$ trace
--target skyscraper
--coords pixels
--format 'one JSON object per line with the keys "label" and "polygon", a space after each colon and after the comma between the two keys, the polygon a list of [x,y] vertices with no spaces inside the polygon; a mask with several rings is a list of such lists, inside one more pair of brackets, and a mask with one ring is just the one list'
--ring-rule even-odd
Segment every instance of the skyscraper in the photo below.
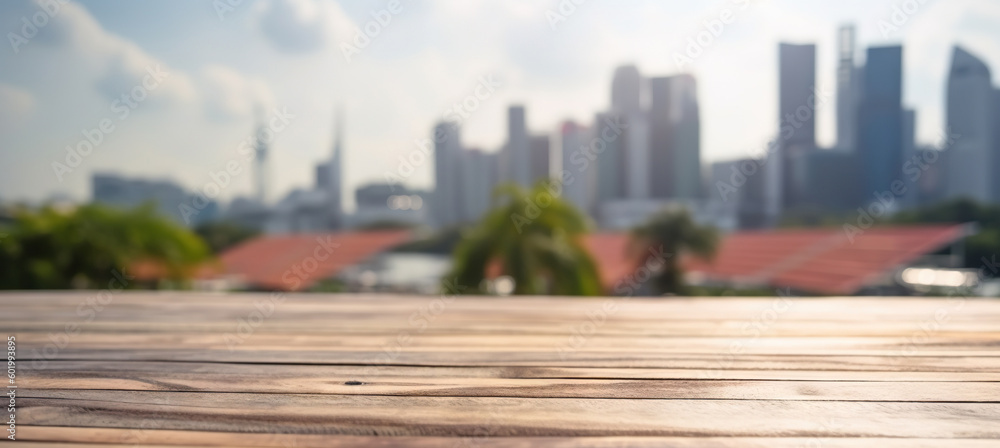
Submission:
{"label": "skyscraper", "polygon": [[[125,209],[133,208],[148,204],[152,204],[160,215],[171,218],[177,222],[194,226],[210,217],[210,212],[200,213],[202,209],[208,210],[208,206],[198,208],[199,212],[186,217],[180,206],[192,204],[191,196],[180,186],[170,180],[150,180],[139,178],[132,179],[111,173],[99,173],[92,174],[92,197],[94,202]],[[214,211],[216,206],[214,201],[207,201]]]}
{"label": "skyscraper", "polygon": [[674,178],[673,173],[676,168],[674,160],[674,146],[671,142],[671,77],[654,77],[649,80],[650,97],[649,120],[649,142],[650,146],[649,157],[649,168],[652,172],[650,179],[650,197],[664,199],[674,197]]}
{"label": "skyscraper", "polygon": [[589,132],[587,128],[583,127],[572,121],[562,123],[559,136],[559,146],[561,154],[561,170],[557,179],[563,182],[563,197],[585,213],[593,214],[593,205],[594,183],[598,169],[580,150],[588,143]]}
{"label": "skyscraper", "polygon": [[647,113],[643,106],[643,77],[635,65],[624,65],[617,68],[614,72],[611,91],[611,113],[617,115],[627,126],[619,139],[618,148],[621,152],[622,162],[624,197],[632,199],[641,199],[649,197],[650,191],[649,167],[650,163],[649,129]]}
{"label": "skyscraper", "polygon": [[781,158],[780,191],[782,208],[786,209],[796,206],[801,200],[804,194],[803,162],[806,154],[815,150],[815,87],[816,83],[815,66],[815,44],[791,44],[781,43],[779,48],[779,153]]}
{"label": "skyscraper", "polygon": [[993,150],[992,154],[993,162],[992,174],[993,184],[993,196],[992,201],[995,203],[1000,203],[1000,88],[994,89],[993,96]]}
{"label": "skyscraper", "polygon": [[532,184],[540,180],[550,178],[552,173],[550,172],[551,160],[551,144],[549,135],[538,135],[530,137],[530,157],[531,161],[530,166]]}
{"label": "skyscraper", "polygon": [[506,159],[509,165],[506,170],[508,180],[529,188],[533,181],[532,177],[530,143],[526,125],[526,112],[524,106],[516,105],[508,108],[508,138],[506,147],[507,155]]}
{"label": "skyscraper", "polygon": [[869,197],[873,194],[890,190],[891,183],[901,177],[904,147],[903,135],[904,127],[904,116],[902,106],[902,56],[903,50],[901,46],[868,47],[864,75],[864,94],[859,110],[859,155],[865,178],[864,187],[865,197]]}
{"label": "skyscraper", "polygon": [[636,66],[632,65],[625,65],[617,68],[614,74],[612,83],[611,100],[611,106],[612,112],[624,114],[631,114],[643,111],[642,102],[642,77]]}
{"label": "skyscraper", "polygon": [[436,225],[443,227],[450,226],[458,223],[462,217],[459,212],[462,206],[460,170],[461,151],[460,132],[458,125],[452,122],[440,122],[435,126],[433,139],[435,144],[434,158],[435,174],[435,187],[433,199],[434,220]]}
{"label": "skyscraper", "polygon": [[859,91],[860,84],[857,80],[857,72],[854,61],[856,52],[855,29],[853,25],[844,25],[838,31],[838,58],[837,81],[837,148],[842,151],[855,152],[856,146],[857,105],[859,98]]}
{"label": "skyscraper", "polygon": [[[917,120],[916,110],[912,109],[903,109],[902,116],[902,164],[918,155],[918,148],[916,142],[916,126]],[[908,208],[919,206],[919,192],[916,184],[911,182],[908,176],[904,175],[903,179],[907,184],[907,189],[902,198],[902,208]]]}
{"label": "skyscraper", "polygon": [[650,163],[649,129],[646,113],[640,111],[631,113],[625,115],[625,122],[627,126],[624,130],[622,150],[624,148],[624,166],[626,175],[624,177],[625,197],[629,199],[647,199],[650,195],[650,176],[651,172]]}
{"label": "skyscraper", "polygon": [[462,203],[462,222],[472,222],[477,220],[490,209],[492,192],[497,182],[497,154],[488,153],[477,149],[467,149],[460,152],[462,163],[460,176],[461,184],[458,188]]}
{"label": "skyscraper", "polygon": [[702,192],[700,145],[700,127],[699,108],[697,100],[696,81],[691,75],[684,74],[668,77],[659,77],[650,79],[649,140],[649,165],[650,197],[662,199],[678,198],[683,199],[692,199],[700,197]]}
{"label": "skyscraper", "polygon": [[687,74],[670,77],[670,128],[673,162],[673,169],[670,173],[674,181],[673,197],[681,199],[696,199],[702,197],[702,187],[700,145],[700,114],[697,96],[697,85],[694,77]]}
{"label": "skyscraper", "polygon": [[622,121],[619,115],[612,113],[600,113],[596,115],[594,127],[595,145],[604,147],[603,151],[597,150],[595,163],[597,170],[597,201],[602,202],[625,198],[626,189],[625,184],[626,179],[625,150],[626,138],[623,130],[618,127],[617,122]]}
{"label": "skyscraper", "polygon": [[985,202],[993,200],[994,180],[998,173],[991,171],[994,166],[994,152],[993,135],[996,122],[993,118],[994,98],[990,70],[984,62],[965,50],[956,46],[953,50],[951,65],[947,83],[946,120],[949,134],[958,136],[947,151],[948,168],[945,194],[947,198],[965,197]]}

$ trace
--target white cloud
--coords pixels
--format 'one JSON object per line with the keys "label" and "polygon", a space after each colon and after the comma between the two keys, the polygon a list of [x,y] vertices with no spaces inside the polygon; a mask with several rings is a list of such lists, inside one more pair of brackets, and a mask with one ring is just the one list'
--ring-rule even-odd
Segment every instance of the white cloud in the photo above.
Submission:
{"label": "white cloud", "polygon": [[312,0],[265,0],[257,9],[257,25],[260,31],[274,47],[283,52],[293,54],[304,54],[317,52],[327,49],[335,36],[343,36],[348,31],[353,32],[354,26],[335,3]]}
{"label": "white cloud", "polygon": [[23,125],[32,118],[36,109],[36,102],[33,96],[25,90],[6,84],[0,84],[0,130],[10,131]]}
{"label": "white cloud", "polygon": [[200,85],[204,92],[203,97],[206,113],[211,119],[220,120],[249,117],[257,111],[264,110],[274,103],[273,95],[265,82],[259,79],[245,77],[234,70],[223,66],[214,65],[204,68],[200,75]]}
{"label": "white cloud", "polygon": [[149,94],[152,103],[186,103],[192,101],[196,96],[194,87],[189,77],[173,70],[164,63],[149,55],[132,42],[108,32],[81,6],[72,2],[64,5],[45,30],[43,43],[72,54],[77,65],[77,76],[91,75],[96,91],[111,102],[141,84],[150,70],[159,70],[169,73],[169,79]]}

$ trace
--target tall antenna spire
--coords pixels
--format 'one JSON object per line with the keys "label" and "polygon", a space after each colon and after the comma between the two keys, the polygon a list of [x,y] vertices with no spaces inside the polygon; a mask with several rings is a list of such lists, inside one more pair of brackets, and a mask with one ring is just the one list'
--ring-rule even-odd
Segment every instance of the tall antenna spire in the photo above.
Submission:
{"label": "tall antenna spire", "polygon": [[258,202],[264,204],[267,198],[268,177],[267,172],[268,146],[269,142],[264,140],[270,138],[271,133],[266,132],[265,119],[263,109],[259,104],[255,106],[255,113],[256,125],[254,137],[255,163],[255,195]]}
{"label": "tall antenna spire", "polygon": [[343,131],[343,113],[342,108],[339,104],[335,109],[334,130],[334,139],[332,159],[329,164],[330,169],[328,187],[327,185],[331,217],[330,222],[331,228],[338,229],[342,227],[342,185],[343,181],[342,174],[343,149],[342,145]]}

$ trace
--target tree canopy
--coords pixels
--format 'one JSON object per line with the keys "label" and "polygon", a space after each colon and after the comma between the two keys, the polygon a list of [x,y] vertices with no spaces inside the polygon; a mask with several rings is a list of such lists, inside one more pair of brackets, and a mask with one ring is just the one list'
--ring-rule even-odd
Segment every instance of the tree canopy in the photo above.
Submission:
{"label": "tree canopy", "polygon": [[455,250],[453,271],[445,279],[445,288],[458,288],[461,293],[485,292],[484,281],[491,272],[509,276],[514,280],[513,294],[595,295],[602,293],[596,265],[583,245],[582,238],[589,227],[585,216],[571,204],[559,198],[560,188],[559,183],[542,181],[529,190],[511,184],[499,186],[494,193],[494,207],[474,227],[466,231]]}
{"label": "tree canopy", "polygon": [[186,229],[155,214],[151,207],[141,207],[127,212],[95,205],[86,205],[67,211],[47,207],[36,211],[20,210],[16,212],[13,223],[0,230],[0,289],[40,289],[103,288],[112,279],[125,274],[134,262],[151,261],[164,268],[170,279],[180,280],[190,276],[193,266],[209,257],[209,250],[199,237]]}
{"label": "tree canopy", "polygon": [[660,266],[659,273],[654,277],[653,284],[660,294],[685,294],[686,292],[680,260],[681,254],[688,253],[707,258],[713,257],[719,241],[718,232],[712,227],[697,225],[687,211],[671,211],[667,210],[654,215],[644,224],[633,229],[631,251],[643,264]]}

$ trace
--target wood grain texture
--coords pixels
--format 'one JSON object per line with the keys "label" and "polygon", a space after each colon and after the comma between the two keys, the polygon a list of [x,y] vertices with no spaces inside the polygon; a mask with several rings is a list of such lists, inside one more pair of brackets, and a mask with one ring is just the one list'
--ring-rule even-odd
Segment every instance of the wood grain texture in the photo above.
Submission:
{"label": "wood grain texture", "polygon": [[94,293],[17,292],[0,294],[0,329],[18,339],[18,439],[34,446],[66,446],[81,443],[128,446],[379,446],[584,447],[655,446],[778,447],[1000,446],[1000,301],[958,298],[662,298],[456,297],[369,295],[125,293],[102,297]]}

